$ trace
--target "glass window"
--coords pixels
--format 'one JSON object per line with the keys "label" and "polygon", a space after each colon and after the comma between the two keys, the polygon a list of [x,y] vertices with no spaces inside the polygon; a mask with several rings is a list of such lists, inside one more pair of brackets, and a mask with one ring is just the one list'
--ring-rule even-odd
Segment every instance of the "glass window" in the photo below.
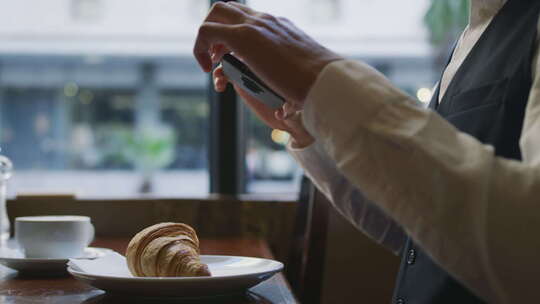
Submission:
{"label": "glass window", "polygon": [[299,167],[285,149],[285,146],[289,139],[289,135],[285,132],[277,130],[273,130],[265,125],[252,113],[248,113],[245,116],[247,120],[246,126],[247,130],[246,155],[247,181],[247,191],[253,193],[292,193],[299,190],[300,177],[302,172]]}
{"label": "glass window", "polygon": [[[89,0],[51,1],[29,0],[4,2],[0,7],[0,145],[2,152],[14,161],[15,173],[8,188],[9,195],[59,193],[75,194],[81,197],[130,197],[144,195],[167,197],[206,195],[209,189],[208,140],[209,129],[208,76],[200,70],[191,53],[198,27],[207,12],[210,0]],[[383,73],[394,83],[425,104],[430,100],[432,87],[445,63],[448,50],[466,20],[467,0],[360,1],[352,0],[247,0],[248,6],[288,18],[323,44],[347,57],[366,61]],[[247,191],[253,193],[297,192],[302,172],[285,150],[289,134],[268,128],[249,112],[246,116],[246,163]]]}
{"label": "glass window", "polygon": [[36,193],[73,193],[81,197],[130,197],[142,195],[171,196],[196,196],[208,193],[207,135],[208,129],[207,75],[198,68],[191,51],[198,26],[206,14],[209,2],[197,0],[108,0],[32,1],[5,1],[0,7],[0,144],[3,153],[14,161],[15,173],[9,184],[9,195]]}

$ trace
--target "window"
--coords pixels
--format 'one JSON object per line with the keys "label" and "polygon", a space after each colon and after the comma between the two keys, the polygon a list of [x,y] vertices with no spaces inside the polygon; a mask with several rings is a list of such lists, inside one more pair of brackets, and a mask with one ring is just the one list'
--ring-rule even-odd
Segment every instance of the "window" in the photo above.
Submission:
{"label": "window", "polygon": [[[227,192],[274,193],[297,192],[302,172],[285,150],[289,134],[269,129],[242,105],[219,103],[234,96],[209,94],[208,76],[200,70],[191,52],[198,26],[208,10],[211,0],[90,0],[48,1],[30,0],[23,3],[12,1],[0,5],[0,143],[1,151],[14,161],[15,171],[8,188],[9,195],[36,193],[74,193],[81,197],[130,197],[144,195],[167,197],[206,195],[210,189]],[[247,0],[248,4],[256,9],[288,18],[323,44],[347,57],[364,60],[385,74],[398,86],[425,103],[430,100],[432,87],[442,66],[452,35],[436,32],[438,44],[429,44],[430,28],[442,29],[436,22],[443,19],[429,14],[441,13],[440,9],[427,10],[437,2],[428,0],[400,1],[312,0]],[[450,19],[465,20],[463,13],[467,0],[460,0],[458,5],[447,6],[455,10]],[[218,141],[214,136],[224,121],[237,123],[237,130],[222,132]],[[237,180],[224,187],[216,187],[216,181],[222,183]]]}
{"label": "window", "polygon": [[286,152],[285,147],[289,139],[289,135],[285,132],[271,129],[265,125],[252,113],[247,113],[246,118],[247,137],[245,158],[247,171],[247,191],[253,193],[293,193],[299,190],[300,179],[302,174],[301,170],[290,155]]}
{"label": "window", "polygon": [[9,184],[9,195],[36,193],[74,193],[81,197],[131,197],[140,195],[171,196],[196,196],[208,193],[207,139],[209,112],[207,97],[207,75],[200,71],[191,52],[197,29],[209,6],[209,1],[158,0],[154,1],[108,0],[34,1],[30,3],[5,2],[0,12],[0,144],[3,153],[12,159],[16,171]]}

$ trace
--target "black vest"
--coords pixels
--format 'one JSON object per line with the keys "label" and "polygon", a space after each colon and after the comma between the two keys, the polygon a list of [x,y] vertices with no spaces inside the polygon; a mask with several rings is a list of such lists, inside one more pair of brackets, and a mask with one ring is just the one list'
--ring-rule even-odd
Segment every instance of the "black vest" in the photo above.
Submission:
{"label": "black vest", "polygon": [[[436,100],[440,97],[438,87],[429,106],[461,131],[470,134],[483,143],[493,145],[497,156],[521,160],[519,144],[525,110],[532,82],[532,67],[533,57],[536,50],[537,27],[540,11],[540,1],[530,0],[509,0],[499,11],[456,73],[439,106]],[[393,303],[421,304],[434,303],[462,304],[483,302],[440,267],[409,238],[404,248]],[[460,220],[456,217],[456,226]]]}

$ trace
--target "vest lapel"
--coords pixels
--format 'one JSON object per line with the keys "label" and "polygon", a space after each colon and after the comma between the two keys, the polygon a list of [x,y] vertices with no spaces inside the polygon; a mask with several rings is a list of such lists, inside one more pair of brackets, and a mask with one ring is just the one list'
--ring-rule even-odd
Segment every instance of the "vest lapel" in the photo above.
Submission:
{"label": "vest lapel", "polygon": [[437,84],[435,91],[432,96],[432,97],[428,106],[428,108],[434,111],[436,111],[439,103],[438,100],[439,100],[440,88],[440,80]]}

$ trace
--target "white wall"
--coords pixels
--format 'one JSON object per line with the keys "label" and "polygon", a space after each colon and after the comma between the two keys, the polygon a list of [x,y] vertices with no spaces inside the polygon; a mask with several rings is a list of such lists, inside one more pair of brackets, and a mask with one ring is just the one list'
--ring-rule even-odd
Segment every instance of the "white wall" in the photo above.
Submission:
{"label": "white wall", "polygon": [[335,22],[321,18],[321,12],[317,13],[317,9],[329,9],[321,4],[332,0],[272,0],[247,0],[254,8],[291,19],[303,29],[320,41],[338,51],[350,56],[425,56],[430,54],[430,49],[427,40],[427,32],[423,24],[423,17],[429,5],[430,0],[409,0],[405,1],[385,0],[334,0],[335,3],[339,3],[339,19]]}
{"label": "white wall", "polygon": [[[195,35],[208,7],[208,1],[204,0],[20,0],[0,2],[0,53],[93,54],[166,55],[190,54]],[[411,0],[405,1],[381,0],[248,0],[248,4],[257,9],[287,17],[323,43],[344,54],[354,56],[429,56],[429,46],[426,41],[426,32],[421,22],[430,0]],[[324,19],[333,2],[338,3],[338,18],[334,20]]]}
{"label": "white wall", "polygon": [[175,55],[190,53],[197,30],[208,8],[208,2],[201,0],[34,0],[21,0],[0,2],[0,53],[90,54]]}

